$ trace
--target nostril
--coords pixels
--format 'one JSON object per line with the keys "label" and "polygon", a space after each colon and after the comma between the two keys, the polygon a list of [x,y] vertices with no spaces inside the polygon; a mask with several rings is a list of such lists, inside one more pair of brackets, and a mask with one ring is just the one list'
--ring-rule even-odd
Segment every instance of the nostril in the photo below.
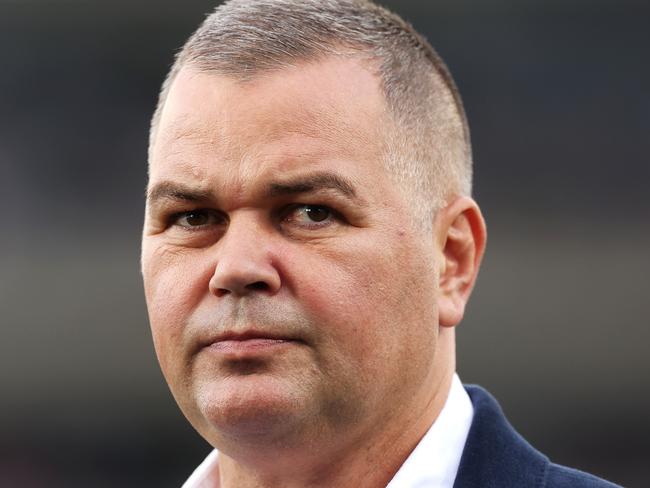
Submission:
{"label": "nostril", "polygon": [[214,293],[215,293],[217,297],[222,297],[230,293],[231,292],[227,289],[223,288],[220,288],[216,289]]}
{"label": "nostril", "polygon": [[262,281],[258,281],[247,285],[246,284],[246,288],[250,290],[263,291],[268,290],[269,288],[268,284]]}

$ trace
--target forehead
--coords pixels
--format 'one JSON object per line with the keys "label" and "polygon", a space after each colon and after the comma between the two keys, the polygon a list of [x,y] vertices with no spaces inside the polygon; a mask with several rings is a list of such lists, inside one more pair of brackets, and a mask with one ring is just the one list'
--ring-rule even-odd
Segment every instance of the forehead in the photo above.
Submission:
{"label": "forehead", "polygon": [[172,84],[160,119],[156,137],[151,153],[150,174],[152,179],[181,171],[186,174],[203,173],[213,168],[261,168],[261,163],[273,160],[282,165],[297,159],[302,162],[328,159],[349,160],[362,167],[371,163],[376,167],[381,156],[386,113],[384,98],[377,77],[356,59],[331,57],[326,59],[261,74],[246,82],[212,73],[199,72],[187,67],[181,70]]}

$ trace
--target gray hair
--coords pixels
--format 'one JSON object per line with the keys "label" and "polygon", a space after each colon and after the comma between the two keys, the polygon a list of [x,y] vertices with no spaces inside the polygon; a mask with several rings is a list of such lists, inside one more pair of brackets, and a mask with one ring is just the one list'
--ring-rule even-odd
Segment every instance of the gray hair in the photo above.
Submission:
{"label": "gray hair", "polygon": [[187,66],[200,71],[213,72],[245,81],[262,72],[275,70],[328,56],[354,55],[372,62],[381,85],[391,117],[391,127],[386,132],[386,148],[384,162],[405,192],[415,197],[414,216],[428,223],[436,210],[453,194],[471,194],[472,162],[470,137],[465,113],[459,92],[444,62],[428,42],[409,24],[395,14],[367,0],[229,0],[216,8],[188,40],[178,54],[161,90],[157,107],[151,122],[150,149],[153,144],[161,115],[170,86],[181,68]]}

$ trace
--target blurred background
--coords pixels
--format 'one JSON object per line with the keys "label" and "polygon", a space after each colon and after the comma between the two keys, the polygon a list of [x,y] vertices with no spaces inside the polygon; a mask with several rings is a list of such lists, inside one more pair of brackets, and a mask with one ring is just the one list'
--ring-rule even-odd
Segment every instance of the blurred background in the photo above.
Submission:
{"label": "blurred background", "polygon": [[[458,330],[459,372],[465,382],[479,383],[495,393],[515,428],[555,461],[587,470],[629,487],[647,486],[650,475],[650,316],[650,143],[650,2],[617,0],[442,0],[434,1],[385,1],[417,26],[446,59],[463,93],[473,133],[476,167],[476,195],[488,222],[490,237],[484,267],[466,317]],[[216,3],[199,0],[143,2],[111,1],[0,0],[0,206],[5,208],[0,233],[0,487],[178,487],[210,449],[178,412],[158,369],[150,337],[139,272],[139,242],[145,182],[148,123],[163,78],[175,51]]]}

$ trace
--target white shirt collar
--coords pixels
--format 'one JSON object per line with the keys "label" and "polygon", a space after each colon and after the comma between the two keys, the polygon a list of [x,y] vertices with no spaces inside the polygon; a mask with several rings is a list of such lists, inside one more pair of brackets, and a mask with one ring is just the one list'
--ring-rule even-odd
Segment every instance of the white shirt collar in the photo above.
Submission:
{"label": "white shirt collar", "polygon": [[[473,408],[470,398],[463,387],[457,374],[454,374],[449,394],[444,406],[436,420],[423,437],[390,482],[386,488],[453,488],[461,457],[473,418]],[[217,469],[218,450],[213,450],[197,468],[181,488],[214,488],[207,486],[207,481],[214,469]]]}
{"label": "white shirt collar", "polygon": [[426,433],[395,475],[386,488],[452,488],[456,477],[462,454],[472,421],[473,415],[473,408],[470,398],[463,387],[457,374],[453,378],[449,394],[444,406],[436,420]]}
{"label": "white shirt collar", "polygon": [[213,471],[214,470],[218,469],[218,452],[215,448],[194,471],[190,477],[186,481],[181,488],[215,488],[208,485],[208,481]]}

